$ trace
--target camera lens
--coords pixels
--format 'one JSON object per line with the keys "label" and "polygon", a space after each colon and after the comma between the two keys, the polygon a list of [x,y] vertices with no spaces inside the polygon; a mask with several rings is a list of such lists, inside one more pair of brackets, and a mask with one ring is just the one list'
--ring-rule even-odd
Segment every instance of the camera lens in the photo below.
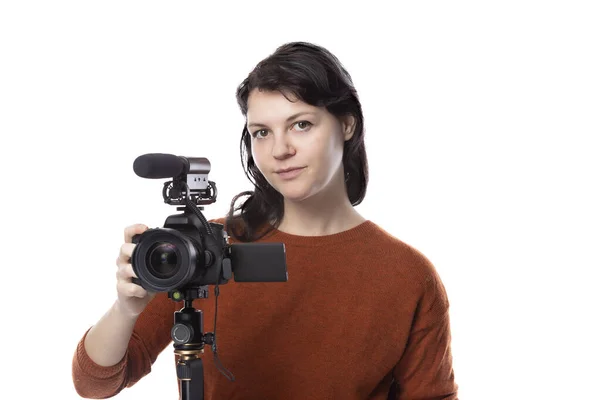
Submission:
{"label": "camera lens", "polygon": [[149,270],[149,272],[157,278],[163,279],[167,279],[172,277],[176,274],[179,262],[178,252],[176,247],[174,244],[167,242],[157,242],[149,250],[147,263]]}
{"label": "camera lens", "polygon": [[204,272],[204,268],[196,268],[204,265],[204,250],[201,245],[185,233],[169,228],[162,228],[145,231],[141,236],[132,254],[132,266],[135,273],[144,287],[156,292],[166,292],[186,285],[193,280],[196,274]]}

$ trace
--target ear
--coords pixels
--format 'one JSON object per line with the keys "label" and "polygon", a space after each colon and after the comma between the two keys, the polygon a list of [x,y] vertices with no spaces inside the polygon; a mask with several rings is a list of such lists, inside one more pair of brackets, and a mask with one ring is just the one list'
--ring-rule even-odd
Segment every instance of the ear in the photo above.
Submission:
{"label": "ear", "polygon": [[350,140],[353,136],[355,130],[356,122],[355,118],[351,115],[350,114],[340,118],[340,123],[341,123],[344,140],[346,141]]}

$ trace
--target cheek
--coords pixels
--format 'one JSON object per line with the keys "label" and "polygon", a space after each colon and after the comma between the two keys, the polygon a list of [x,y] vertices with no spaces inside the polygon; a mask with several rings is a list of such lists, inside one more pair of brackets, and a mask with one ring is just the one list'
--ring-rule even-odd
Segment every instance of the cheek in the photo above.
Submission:
{"label": "cheek", "polygon": [[262,172],[262,158],[260,150],[257,146],[252,145],[251,148],[251,154],[254,161],[259,170]]}
{"label": "cheek", "polygon": [[322,159],[327,160],[325,163],[330,167],[336,167],[340,162],[342,158],[343,148],[343,144],[342,139],[340,139],[341,133],[332,133],[322,147],[323,149]]}
{"label": "cheek", "polygon": [[264,177],[271,183],[268,179],[269,173],[265,173],[270,169],[269,164],[266,160],[268,160],[269,155],[266,146],[261,146],[259,145],[255,147],[252,147],[252,151],[251,153],[255,164],[257,168]]}

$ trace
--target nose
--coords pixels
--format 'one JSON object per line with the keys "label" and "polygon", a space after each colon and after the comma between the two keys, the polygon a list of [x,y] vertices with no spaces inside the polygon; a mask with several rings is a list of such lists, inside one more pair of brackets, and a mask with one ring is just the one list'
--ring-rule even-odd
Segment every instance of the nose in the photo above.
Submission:
{"label": "nose", "polygon": [[286,159],[291,156],[295,155],[295,149],[290,141],[290,139],[286,133],[275,133],[274,136],[272,151],[272,156],[277,159]]}

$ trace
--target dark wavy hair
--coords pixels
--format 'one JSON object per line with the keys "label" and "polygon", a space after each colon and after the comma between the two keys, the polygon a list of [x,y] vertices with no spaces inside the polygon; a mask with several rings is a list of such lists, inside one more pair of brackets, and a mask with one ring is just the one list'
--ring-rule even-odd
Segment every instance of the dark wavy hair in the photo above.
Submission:
{"label": "dark wavy hair", "polygon": [[[368,166],[364,140],[364,121],[362,107],[351,77],[335,55],[323,47],[305,42],[292,42],[279,46],[274,53],[259,62],[237,89],[237,101],[243,115],[247,117],[249,93],[255,89],[266,91],[278,91],[287,97],[291,95],[296,99],[317,107],[323,107],[334,116],[341,117],[352,115],[355,120],[355,130],[352,138],[344,143],[343,154],[343,165],[348,197],[353,206],[360,204],[365,197],[368,180]],[[225,223],[231,236],[243,242],[250,242],[259,239],[279,226],[284,212],[283,196],[270,185],[255,164],[251,150],[251,136],[245,123],[240,142],[240,157],[247,177],[254,184],[254,190],[242,192],[233,198]],[[237,200],[243,196],[249,196],[240,206],[235,207]]]}

